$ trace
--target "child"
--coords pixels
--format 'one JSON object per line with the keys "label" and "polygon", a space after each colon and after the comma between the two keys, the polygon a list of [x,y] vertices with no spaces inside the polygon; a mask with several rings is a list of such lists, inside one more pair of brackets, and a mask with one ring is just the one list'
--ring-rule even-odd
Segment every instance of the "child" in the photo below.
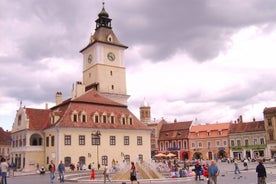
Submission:
{"label": "child", "polygon": [[95,178],[95,171],[93,167],[91,173],[91,178],[89,179],[94,180]]}

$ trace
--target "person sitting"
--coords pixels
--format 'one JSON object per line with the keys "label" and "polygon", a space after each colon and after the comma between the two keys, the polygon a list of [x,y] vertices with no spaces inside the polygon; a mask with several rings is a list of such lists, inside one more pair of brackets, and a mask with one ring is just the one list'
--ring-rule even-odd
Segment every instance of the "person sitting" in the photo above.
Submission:
{"label": "person sitting", "polygon": [[45,170],[44,167],[41,167],[40,171],[39,169],[40,173],[40,174],[44,175],[45,174]]}

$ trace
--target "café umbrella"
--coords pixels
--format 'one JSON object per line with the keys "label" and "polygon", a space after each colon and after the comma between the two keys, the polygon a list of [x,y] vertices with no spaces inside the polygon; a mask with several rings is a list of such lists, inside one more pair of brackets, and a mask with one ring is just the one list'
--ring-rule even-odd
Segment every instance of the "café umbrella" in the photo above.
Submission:
{"label": "caf\u00e9 umbrella", "polygon": [[172,153],[170,153],[165,156],[167,157],[175,157],[176,155]]}
{"label": "caf\u00e9 umbrella", "polygon": [[162,153],[159,153],[154,156],[156,157],[166,157],[168,156]]}

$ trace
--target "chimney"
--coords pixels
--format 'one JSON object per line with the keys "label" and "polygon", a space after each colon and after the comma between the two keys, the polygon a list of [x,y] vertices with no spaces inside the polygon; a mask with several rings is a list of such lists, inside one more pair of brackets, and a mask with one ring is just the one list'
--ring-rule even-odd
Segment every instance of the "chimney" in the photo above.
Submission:
{"label": "chimney", "polygon": [[256,120],[254,116],[253,118],[253,122],[257,121]]}
{"label": "chimney", "polygon": [[56,95],[56,105],[58,105],[62,103],[62,93],[61,92],[57,92]]}
{"label": "chimney", "polygon": [[47,111],[48,107],[48,103],[45,103],[45,108]]}
{"label": "chimney", "polygon": [[239,118],[241,124],[242,122],[243,124],[243,118],[241,114]]}
{"label": "chimney", "polygon": [[75,91],[73,91],[73,98],[76,98],[84,94],[85,92],[85,85],[81,83],[83,82],[78,81],[76,82]]}

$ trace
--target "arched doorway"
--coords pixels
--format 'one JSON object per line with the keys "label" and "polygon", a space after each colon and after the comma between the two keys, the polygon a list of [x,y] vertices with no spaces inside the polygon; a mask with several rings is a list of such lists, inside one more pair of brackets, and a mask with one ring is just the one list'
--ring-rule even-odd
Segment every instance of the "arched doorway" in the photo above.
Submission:
{"label": "arched doorway", "polygon": [[32,134],[30,138],[30,145],[33,146],[42,146],[42,141],[43,143],[41,135],[37,134]]}
{"label": "arched doorway", "polygon": [[227,155],[225,151],[224,150],[220,150],[219,152],[218,150],[217,157],[218,159],[227,158]]}
{"label": "arched doorway", "polygon": [[184,151],[186,152],[182,152],[181,157],[182,160],[188,160],[188,152]]}
{"label": "arched doorway", "polygon": [[202,159],[202,153],[200,152],[195,152],[193,155],[193,159]]}

